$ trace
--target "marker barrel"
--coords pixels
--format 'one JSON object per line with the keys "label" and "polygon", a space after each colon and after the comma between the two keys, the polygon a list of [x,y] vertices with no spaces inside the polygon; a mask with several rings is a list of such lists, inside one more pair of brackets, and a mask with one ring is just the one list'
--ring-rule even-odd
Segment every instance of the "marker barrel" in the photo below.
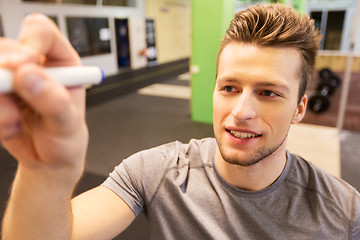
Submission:
{"label": "marker barrel", "polygon": [[[65,86],[69,87],[85,85],[89,85],[98,84],[104,80],[104,74],[102,70],[98,67],[92,66],[72,66],[70,67],[57,67],[45,68],[45,72],[52,78]],[[0,67],[0,93],[13,92],[13,75],[12,71]]]}

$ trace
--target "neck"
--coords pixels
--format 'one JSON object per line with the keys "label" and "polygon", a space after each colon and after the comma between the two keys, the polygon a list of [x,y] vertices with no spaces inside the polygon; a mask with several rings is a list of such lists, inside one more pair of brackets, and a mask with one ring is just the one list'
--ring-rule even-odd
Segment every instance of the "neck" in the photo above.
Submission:
{"label": "neck", "polygon": [[258,191],[264,189],[268,187],[272,184],[279,178],[285,167],[287,159],[286,158],[286,146],[285,141],[275,152],[254,165],[245,167],[228,163],[222,157],[218,148],[217,149],[215,155],[215,163],[218,171],[221,176],[225,181],[234,186],[241,189],[251,191]]}

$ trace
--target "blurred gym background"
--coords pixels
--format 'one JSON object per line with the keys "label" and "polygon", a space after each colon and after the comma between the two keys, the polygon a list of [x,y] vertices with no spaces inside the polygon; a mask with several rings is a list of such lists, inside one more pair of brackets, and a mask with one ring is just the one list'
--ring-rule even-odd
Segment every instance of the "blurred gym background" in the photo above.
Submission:
{"label": "blurred gym background", "polygon": [[[334,175],[343,178],[359,190],[360,152],[360,59],[359,0],[292,0],[270,1],[229,0],[18,0],[0,0],[0,36],[16,39],[22,19],[31,12],[42,13],[50,17],[69,40],[81,57],[84,65],[95,65],[101,67],[107,76],[104,82],[97,86],[89,86],[87,92],[87,121],[89,126],[90,138],[86,170],[77,190],[76,195],[100,184],[113,168],[132,153],[174,140],[186,142],[192,138],[212,137],[212,91],[214,87],[216,55],[220,40],[234,13],[250,5],[262,2],[276,2],[291,5],[298,11],[312,17],[322,36],[321,45],[316,61],[316,68],[307,93],[310,98],[307,114],[301,124],[294,125],[289,134],[289,150],[295,152]],[[17,162],[0,146],[0,213],[2,217]],[[142,213],[130,228],[115,239],[149,239],[149,233],[145,217]]]}

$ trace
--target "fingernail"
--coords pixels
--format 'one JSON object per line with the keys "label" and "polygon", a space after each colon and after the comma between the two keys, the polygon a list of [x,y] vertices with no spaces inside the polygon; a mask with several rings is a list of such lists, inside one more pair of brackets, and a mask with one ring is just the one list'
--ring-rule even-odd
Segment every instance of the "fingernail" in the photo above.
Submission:
{"label": "fingernail", "polygon": [[34,73],[27,75],[24,80],[24,86],[27,92],[32,95],[36,95],[40,93],[44,87],[46,82],[45,81],[45,80],[38,75]]}

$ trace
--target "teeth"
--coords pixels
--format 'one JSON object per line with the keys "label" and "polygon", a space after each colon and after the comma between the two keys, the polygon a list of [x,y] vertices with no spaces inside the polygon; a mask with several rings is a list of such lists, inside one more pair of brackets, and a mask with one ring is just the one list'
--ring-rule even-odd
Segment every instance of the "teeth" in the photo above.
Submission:
{"label": "teeth", "polygon": [[231,131],[230,131],[232,135],[233,135],[238,138],[242,139],[246,139],[255,137],[260,136],[252,133],[243,132]]}

